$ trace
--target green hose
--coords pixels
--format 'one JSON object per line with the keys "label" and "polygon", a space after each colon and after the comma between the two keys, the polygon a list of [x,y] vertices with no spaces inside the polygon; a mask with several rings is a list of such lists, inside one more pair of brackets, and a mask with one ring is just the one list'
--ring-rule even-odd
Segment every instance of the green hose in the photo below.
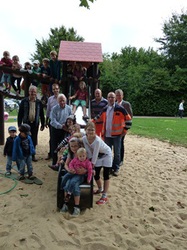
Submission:
{"label": "green hose", "polygon": [[10,177],[7,177],[5,174],[1,173],[0,174],[1,175],[6,178],[10,179],[14,181],[14,185],[8,190],[4,192],[0,192],[0,196],[1,195],[8,193],[14,189],[17,185],[18,182],[16,182],[18,181]]}

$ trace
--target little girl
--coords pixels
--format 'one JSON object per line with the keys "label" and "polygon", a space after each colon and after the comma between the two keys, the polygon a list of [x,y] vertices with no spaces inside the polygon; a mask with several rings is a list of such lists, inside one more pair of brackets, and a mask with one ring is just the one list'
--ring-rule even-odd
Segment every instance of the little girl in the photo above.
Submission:
{"label": "little girl", "polygon": [[83,81],[82,80],[79,84],[79,88],[76,92],[75,95],[69,97],[69,100],[71,100],[75,98],[77,99],[73,102],[73,114],[75,114],[76,110],[79,105],[81,105],[81,106],[83,110],[83,119],[86,120],[90,118],[86,115],[86,107],[88,100],[88,94],[85,82]]}
{"label": "little girl", "polygon": [[[92,122],[88,122],[85,128],[86,134],[82,139],[83,141],[84,146],[86,150],[88,159],[92,159],[91,160],[92,163],[95,168],[95,173],[94,178],[97,184],[98,188],[94,193],[95,194],[103,193],[100,199],[95,203],[99,205],[104,204],[108,201],[107,194],[109,187],[109,175],[110,169],[112,166],[112,153],[111,149],[100,137],[96,135],[95,124]],[[100,177],[100,172],[102,168],[103,166],[103,171],[104,187],[102,187],[102,183]]]}

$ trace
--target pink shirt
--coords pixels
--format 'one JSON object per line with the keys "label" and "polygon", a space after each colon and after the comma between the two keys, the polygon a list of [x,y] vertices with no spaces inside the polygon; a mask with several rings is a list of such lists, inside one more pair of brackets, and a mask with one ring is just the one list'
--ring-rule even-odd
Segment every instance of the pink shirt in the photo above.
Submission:
{"label": "pink shirt", "polygon": [[76,99],[79,100],[85,100],[86,102],[87,94],[88,96],[87,91],[81,91],[79,88],[76,92]]}
{"label": "pink shirt", "polygon": [[87,176],[87,181],[90,182],[92,177],[92,166],[91,162],[87,159],[85,161],[81,161],[76,157],[74,158],[70,161],[68,168],[69,166],[69,169],[74,170],[76,171],[77,174],[77,171],[80,167],[86,168],[84,169],[87,169],[88,173],[87,172],[88,178]]}

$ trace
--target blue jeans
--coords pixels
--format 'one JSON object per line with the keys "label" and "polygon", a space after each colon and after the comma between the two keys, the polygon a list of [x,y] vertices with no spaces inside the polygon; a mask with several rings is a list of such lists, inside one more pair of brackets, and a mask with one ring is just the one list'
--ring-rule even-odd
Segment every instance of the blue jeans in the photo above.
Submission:
{"label": "blue jeans", "polygon": [[121,158],[120,160],[121,144],[121,136],[118,136],[114,137],[105,137],[105,142],[112,150],[112,146],[114,151],[114,156],[113,160],[112,169],[115,171],[119,171],[120,166],[120,162]]}
{"label": "blue jeans", "polygon": [[84,182],[85,176],[86,175],[81,175],[75,174],[67,173],[63,176],[62,180],[62,184],[61,182],[62,188],[66,191],[64,192],[68,192],[73,193],[74,196],[80,196],[80,189],[79,185]]}
{"label": "blue jeans", "polygon": [[19,173],[22,175],[26,174],[25,173],[25,165],[27,165],[27,167],[28,175],[32,175],[33,171],[32,162],[32,155],[30,155],[25,157],[23,158],[25,159],[18,159],[19,167]]}
{"label": "blue jeans", "polygon": [[[6,170],[8,172],[10,172],[12,168],[12,157],[11,156],[7,156]],[[16,161],[17,167],[19,171],[19,162]]]}

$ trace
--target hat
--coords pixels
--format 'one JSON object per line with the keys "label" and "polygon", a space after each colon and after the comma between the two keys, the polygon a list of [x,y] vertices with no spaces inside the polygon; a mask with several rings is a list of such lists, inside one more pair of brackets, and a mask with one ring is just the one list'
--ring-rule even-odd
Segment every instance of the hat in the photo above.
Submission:
{"label": "hat", "polygon": [[44,61],[48,62],[51,61],[47,58],[45,58],[41,61],[45,62]]}
{"label": "hat", "polygon": [[26,135],[30,135],[31,134],[30,131],[30,126],[27,124],[22,124],[21,126],[20,124],[19,131],[25,133]]}
{"label": "hat", "polygon": [[39,60],[35,60],[34,59],[33,64],[40,64]]}
{"label": "hat", "polygon": [[8,129],[9,133],[11,131],[15,131],[16,133],[17,130],[15,126],[12,126],[8,127]]}

